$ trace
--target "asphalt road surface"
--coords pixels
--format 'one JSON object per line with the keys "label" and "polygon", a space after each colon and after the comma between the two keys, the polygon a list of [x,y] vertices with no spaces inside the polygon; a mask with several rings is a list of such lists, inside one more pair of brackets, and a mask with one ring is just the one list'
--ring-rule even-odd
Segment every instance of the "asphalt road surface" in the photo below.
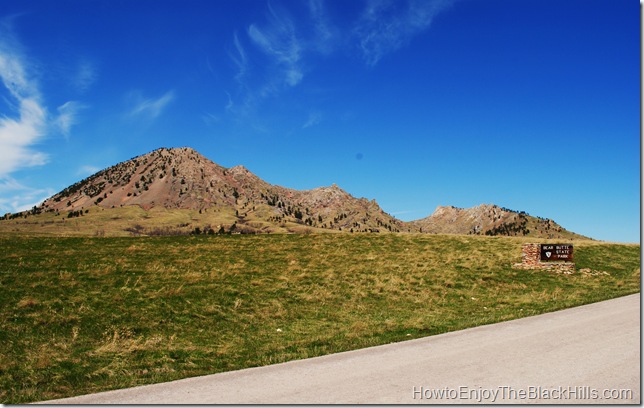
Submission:
{"label": "asphalt road surface", "polygon": [[317,404],[338,403],[342,404],[473,403],[612,403],[640,403],[640,293],[620,298],[542,315],[403,342],[292,362],[186,379],[45,402],[71,404],[260,404],[290,404],[294,403]]}

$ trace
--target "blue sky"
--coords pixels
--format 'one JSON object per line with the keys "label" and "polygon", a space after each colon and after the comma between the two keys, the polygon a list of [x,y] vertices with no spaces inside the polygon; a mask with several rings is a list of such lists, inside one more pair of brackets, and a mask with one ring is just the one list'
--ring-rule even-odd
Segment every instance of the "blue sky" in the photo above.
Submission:
{"label": "blue sky", "polygon": [[602,240],[636,243],[640,240],[640,3],[633,0],[375,0],[235,0],[4,0],[0,4],[0,213],[25,209],[96,171],[160,147],[190,146],[227,168],[241,163],[267,182],[301,190],[336,183],[354,196],[376,199],[384,210],[405,221],[429,216],[439,204],[468,207],[488,202],[554,220],[570,230]]}

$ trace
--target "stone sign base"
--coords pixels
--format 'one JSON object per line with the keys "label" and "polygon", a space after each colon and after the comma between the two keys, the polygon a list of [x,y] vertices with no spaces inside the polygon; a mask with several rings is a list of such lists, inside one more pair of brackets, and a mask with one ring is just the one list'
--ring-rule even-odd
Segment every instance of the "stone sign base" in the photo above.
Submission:
{"label": "stone sign base", "polygon": [[513,264],[513,268],[527,270],[546,270],[553,271],[557,273],[567,274],[571,274],[575,272],[575,263],[568,261],[546,261],[548,262],[541,261],[541,244],[533,243],[529,243],[527,244],[523,244],[522,249],[522,262],[520,263]]}

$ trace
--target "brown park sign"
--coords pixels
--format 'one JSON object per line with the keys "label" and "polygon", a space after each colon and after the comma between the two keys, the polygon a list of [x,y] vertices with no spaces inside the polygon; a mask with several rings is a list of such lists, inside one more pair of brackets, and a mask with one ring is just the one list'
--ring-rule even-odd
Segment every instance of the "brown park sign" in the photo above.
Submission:
{"label": "brown park sign", "polygon": [[573,245],[569,244],[541,244],[540,261],[564,261],[573,262]]}

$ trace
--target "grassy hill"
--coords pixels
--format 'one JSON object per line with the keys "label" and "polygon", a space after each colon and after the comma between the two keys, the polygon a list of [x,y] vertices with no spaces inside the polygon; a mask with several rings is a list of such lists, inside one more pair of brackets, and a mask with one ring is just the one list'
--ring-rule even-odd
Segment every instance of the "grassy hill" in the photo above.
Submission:
{"label": "grassy hill", "polygon": [[[191,234],[196,231],[202,234],[225,232],[276,233],[312,232],[319,229],[300,223],[293,217],[285,217],[278,222],[270,221],[271,209],[261,207],[245,216],[239,216],[235,207],[223,206],[214,206],[204,210],[155,207],[146,210],[138,206],[133,205],[116,208],[104,208],[97,206],[92,206],[79,212],[49,212],[0,221],[0,234],[6,235],[37,236],[100,236],[117,237],[146,235],[151,236],[184,235]],[[336,232],[327,228],[327,232]]]}
{"label": "grassy hill", "polygon": [[0,403],[19,403],[58,398],[281,362],[420,337],[552,311],[638,292],[640,288],[640,246],[582,241],[574,244],[578,273],[567,275],[511,269],[512,264],[520,261],[523,238],[412,234],[301,234],[147,237],[32,237],[0,234],[0,323]]}

